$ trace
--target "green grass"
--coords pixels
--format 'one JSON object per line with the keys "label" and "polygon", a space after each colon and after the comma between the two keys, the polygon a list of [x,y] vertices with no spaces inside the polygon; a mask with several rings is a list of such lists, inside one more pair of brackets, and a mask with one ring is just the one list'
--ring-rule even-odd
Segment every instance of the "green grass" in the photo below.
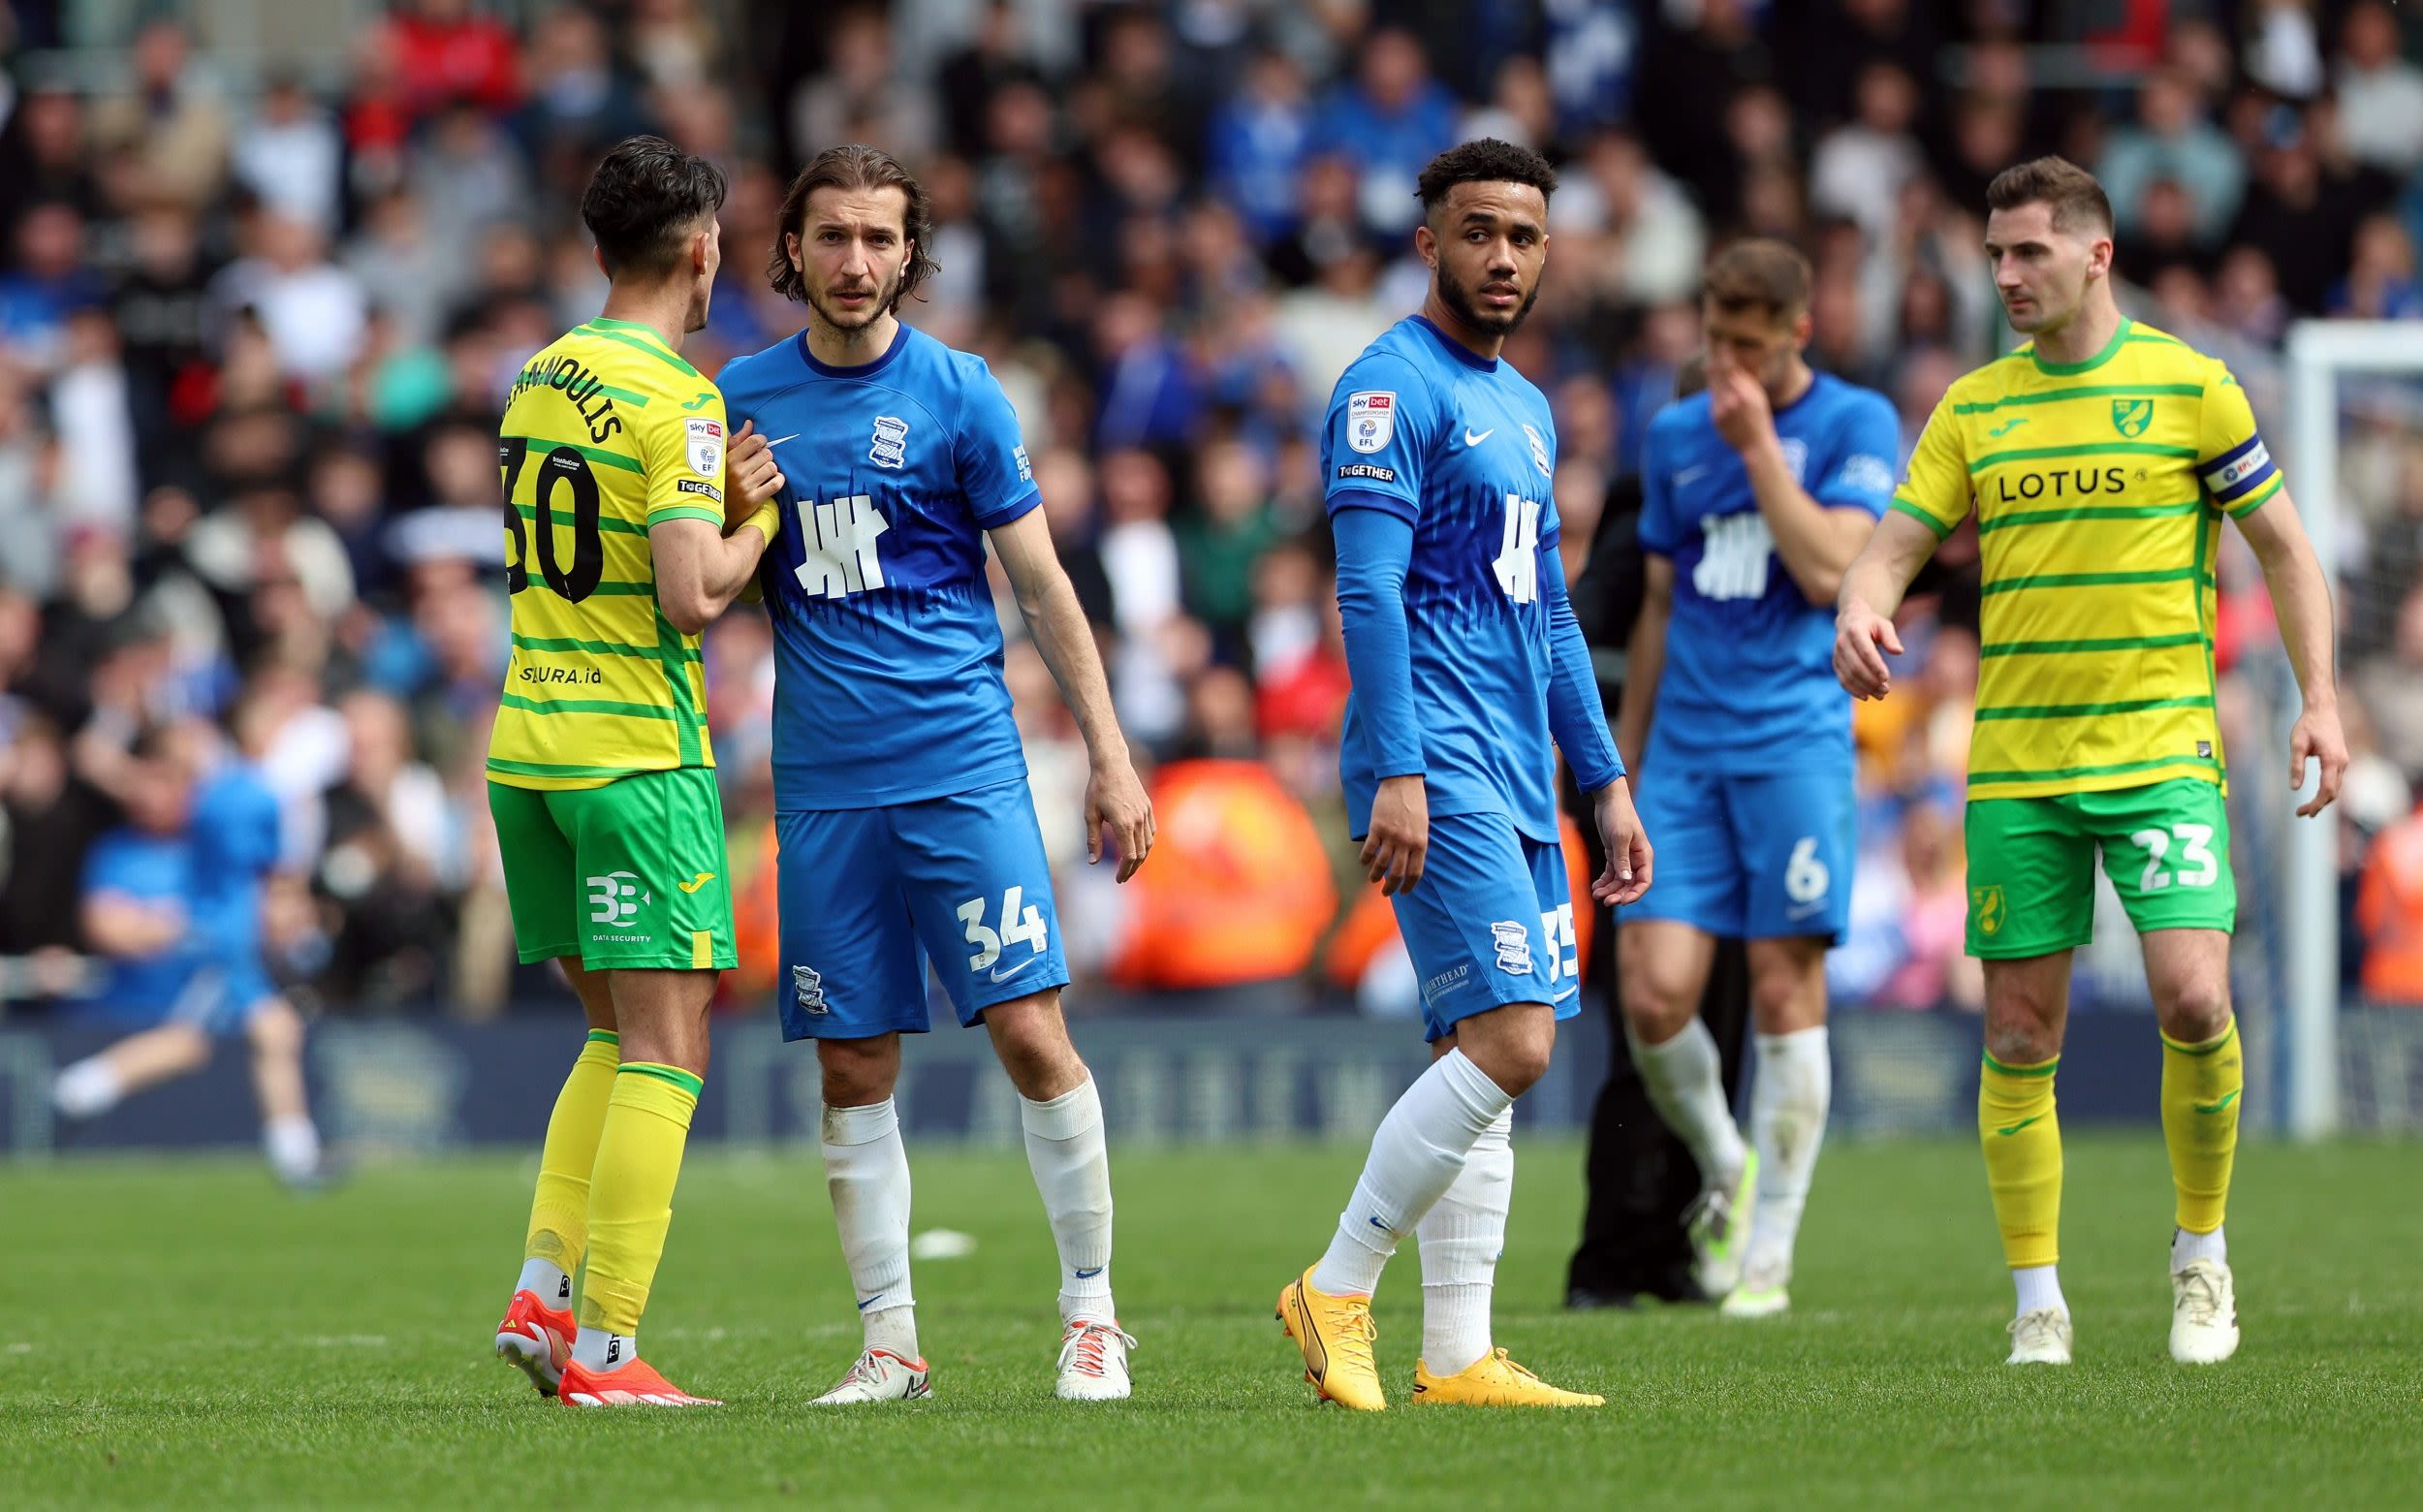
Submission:
{"label": "green grass", "polygon": [[[1050,1240],[1017,1153],[920,1157],[917,1222],[975,1235],[973,1257],[921,1266],[922,1328],[938,1393],[931,1402],[830,1415],[803,1406],[856,1352],[856,1325],[813,1154],[693,1160],[644,1340],[650,1360],[731,1406],[700,1413],[574,1413],[539,1400],[485,1349],[515,1263],[532,1163],[525,1159],[376,1170],[318,1201],[289,1201],[250,1162],[77,1160],[0,1173],[0,1473],[10,1504],[1037,1504],[1746,1505],[2323,1506],[2400,1502],[2423,1477],[2423,1229],[2415,1146],[2254,1147],[2242,1153],[2232,1229],[2247,1343],[2234,1363],[2191,1372],[2166,1360],[2168,1175],[2157,1141],[2072,1139],[2063,1275],[2080,1331],[2076,1367],[2017,1372],[2000,1365],[2008,1299],[1973,1146],[1838,1144],[1827,1152],[1803,1242],[1796,1313],[1774,1324],[1729,1324],[1699,1309],[1569,1316],[1556,1307],[1579,1205],[1577,1148],[1527,1146],[1498,1296],[1498,1340],[1554,1381],[1607,1392],[1604,1411],[1521,1414],[1402,1408],[1370,1418],[1314,1406],[1270,1312],[1277,1287],[1315,1253],[1353,1177],[1359,1150],[1128,1153],[1118,1157],[1118,1296],[1140,1346],[1134,1402],[1080,1409],[1049,1398],[1055,1334]],[[1419,1343],[1417,1261],[1405,1254],[1380,1294],[1382,1367],[1401,1396]]]}

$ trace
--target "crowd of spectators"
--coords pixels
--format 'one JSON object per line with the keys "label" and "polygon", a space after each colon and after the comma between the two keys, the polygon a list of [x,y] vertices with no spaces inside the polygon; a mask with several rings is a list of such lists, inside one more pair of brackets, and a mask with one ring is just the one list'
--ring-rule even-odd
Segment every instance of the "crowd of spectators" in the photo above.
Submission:
{"label": "crowd of spectators", "polygon": [[[1222,988],[1221,974],[1332,980],[1376,1010],[1406,1003],[1345,844],[1334,756],[1344,688],[1313,448],[1330,384],[1368,340],[1420,301],[1413,175],[1437,149],[1480,134],[1533,143],[1561,165],[1546,292],[1506,356],[1555,401],[1564,538],[1575,570],[1696,338],[1696,279],[1710,246],[1744,232],[1792,238],[1816,266],[1812,362],[1894,397],[1909,443],[1947,383],[2006,341],[1980,255],[1983,184],[2001,166],[2047,149],[2096,167],[2115,196],[2126,308],[2233,363],[2280,442],[2279,341],[2300,316],[2423,317],[2423,76],[2416,6],[2297,0],[2131,7],[2110,34],[2069,34],[2004,0],[1544,0],[823,5],[661,0],[510,6],[404,0],[341,61],[226,55],[173,19],[144,25],[102,77],[46,73],[35,6],[0,59],[0,955],[71,971],[80,858],[120,817],[110,759],[152,724],[247,710],[244,747],[285,805],[286,872],[267,933],[281,982],[330,1011],[488,1010],[539,987],[515,973],[481,764],[506,646],[496,421],[521,360],[599,307],[603,287],[574,209],[589,165],[615,139],[654,129],[728,169],[724,261],[710,323],[684,350],[702,371],[793,332],[801,319],[762,276],[786,173],[822,144],[863,139],[898,152],[932,190],[939,272],[907,319],[990,360],[1020,414],[1053,529],[1104,642],[1122,721],[1161,771],[1165,860],[1130,897],[1085,873],[1076,818],[1084,753],[1029,646],[1008,661],[1081,969],[1142,989]],[[2350,733],[2360,757],[2344,814],[2350,972],[2379,997],[2423,997],[2423,446],[2410,392],[2389,385],[2350,404],[2341,550]],[[1854,931],[1834,963],[1839,993],[1912,1009],[1976,1001],[1974,968],[1960,960],[1960,787],[1976,654],[1973,535],[1961,535],[1912,603],[1906,689],[1861,713],[1865,833]],[[745,917],[768,829],[769,631],[745,610],[709,632],[707,674]],[[2240,771],[2270,782],[2279,741],[2242,661],[2276,643],[2250,557],[2224,556],[2221,663]]]}

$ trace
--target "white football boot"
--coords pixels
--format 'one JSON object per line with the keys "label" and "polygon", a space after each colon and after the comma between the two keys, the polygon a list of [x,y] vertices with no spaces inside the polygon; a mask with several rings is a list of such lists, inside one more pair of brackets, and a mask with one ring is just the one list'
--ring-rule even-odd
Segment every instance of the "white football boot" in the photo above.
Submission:
{"label": "white football boot", "polygon": [[2022,1314],[2008,1326],[2013,1342],[2007,1364],[2070,1364],[2072,1359],[2073,1330],[2069,1314],[2063,1309],[2044,1307]]}
{"label": "white football boot", "polygon": [[917,1400],[930,1396],[929,1371],[923,1358],[912,1361],[885,1349],[870,1348],[862,1353],[836,1385],[810,1404],[838,1405],[889,1401]]}
{"label": "white football boot", "polygon": [[2225,1262],[2201,1258],[2173,1273],[2174,1312],[2169,1340],[2171,1358],[2182,1364],[2215,1364],[2231,1358],[2240,1343],[2232,1273]]}
{"label": "white football boot", "polygon": [[1127,1353],[1137,1342],[1114,1322],[1079,1317],[1067,1323],[1057,1363],[1056,1397],[1071,1401],[1112,1401],[1127,1399],[1132,1394]]}

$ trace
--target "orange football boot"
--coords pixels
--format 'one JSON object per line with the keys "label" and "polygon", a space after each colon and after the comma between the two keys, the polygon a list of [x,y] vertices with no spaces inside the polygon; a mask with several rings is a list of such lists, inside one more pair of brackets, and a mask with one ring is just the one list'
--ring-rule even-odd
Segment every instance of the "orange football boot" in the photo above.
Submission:
{"label": "orange football boot", "polygon": [[555,1396],[568,1362],[577,1327],[572,1311],[551,1307],[533,1290],[517,1290],[495,1333],[494,1349],[497,1356],[524,1371],[541,1395]]}

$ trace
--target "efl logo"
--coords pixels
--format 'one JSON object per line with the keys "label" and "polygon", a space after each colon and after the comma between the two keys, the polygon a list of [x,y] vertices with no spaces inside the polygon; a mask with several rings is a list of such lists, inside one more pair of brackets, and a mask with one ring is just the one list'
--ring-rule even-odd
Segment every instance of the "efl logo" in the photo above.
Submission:
{"label": "efl logo", "polygon": [[1351,449],[1358,453],[1370,454],[1383,450],[1393,437],[1397,394],[1387,391],[1365,391],[1350,394],[1347,406],[1347,440]]}

